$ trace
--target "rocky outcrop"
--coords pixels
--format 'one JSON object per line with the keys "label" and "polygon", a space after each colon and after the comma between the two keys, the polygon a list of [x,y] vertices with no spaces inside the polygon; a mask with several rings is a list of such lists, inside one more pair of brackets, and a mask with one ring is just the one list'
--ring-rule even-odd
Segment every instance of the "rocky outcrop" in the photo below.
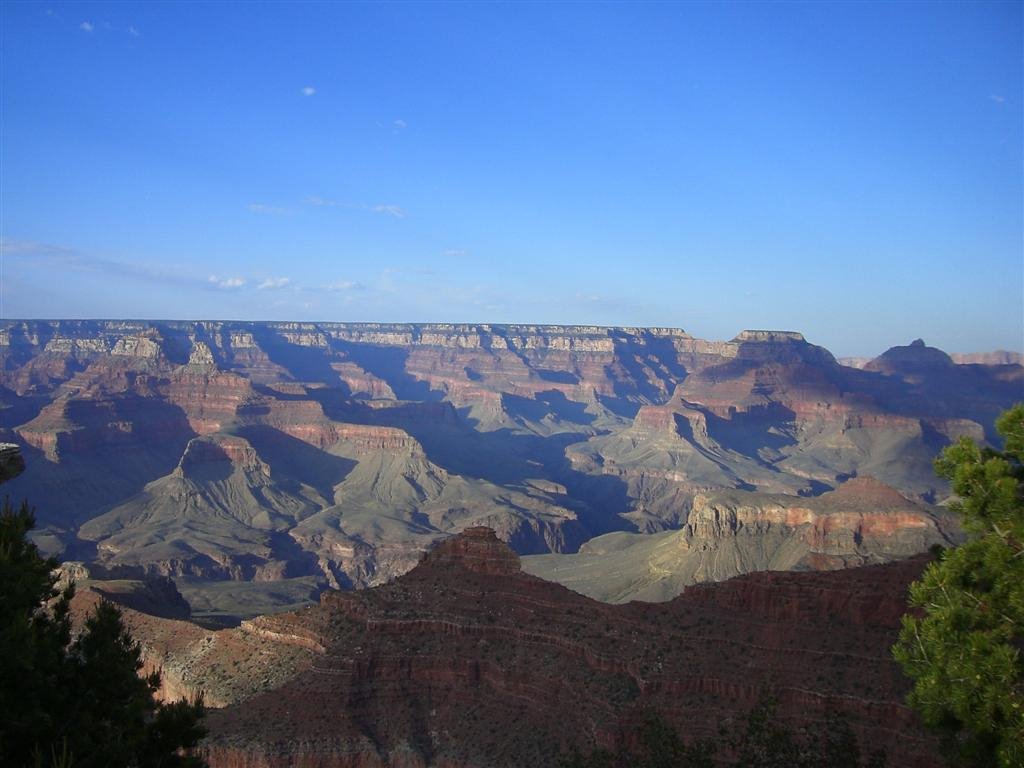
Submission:
{"label": "rocky outcrop", "polygon": [[886,750],[893,765],[925,767],[939,765],[937,748],[902,701],[906,685],[888,650],[897,635],[908,582],[922,571],[923,560],[830,573],[759,574],[693,588],[669,603],[608,606],[514,570],[514,555],[485,531],[475,530],[445,543],[408,574],[387,585],[357,592],[324,594],[320,606],[269,618],[242,629],[270,644],[268,662],[289,648],[311,653],[309,664],[272,689],[210,714],[206,756],[212,767],[305,765],[340,766],[554,766],[560,752],[599,745],[613,750],[629,742],[648,713],[657,712],[689,739],[716,735],[752,706],[767,685],[775,689],[782,718],[796,727],[819,728],[833,712],[842,714],[865,745]]}
{"label": "rocky outcrop", "polygon": [[505,544],[499,540],[492,529],[478,526],[464,529],[459,535],[443,541],[428,552],[421,562],[426,568],[437,569],[452,568],[471,571],[496,576],[518,574],[521,568],[518,556]]}

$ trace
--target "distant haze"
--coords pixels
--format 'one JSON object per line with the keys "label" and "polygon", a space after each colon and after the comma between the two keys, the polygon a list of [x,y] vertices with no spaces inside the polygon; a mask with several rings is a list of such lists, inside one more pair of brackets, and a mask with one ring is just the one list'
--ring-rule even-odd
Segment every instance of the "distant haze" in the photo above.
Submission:
{"label": "distant haze", "polygon": [[586,324],[679,327],[701,338],[728,339],[744,328],[791,329],[842,356],[871,356],[919,337],[951,353],[1024,349],[1023,7],[1020,3],[720,4],[196,4],[55,2],[0,5],[0,317],[232,319]]}

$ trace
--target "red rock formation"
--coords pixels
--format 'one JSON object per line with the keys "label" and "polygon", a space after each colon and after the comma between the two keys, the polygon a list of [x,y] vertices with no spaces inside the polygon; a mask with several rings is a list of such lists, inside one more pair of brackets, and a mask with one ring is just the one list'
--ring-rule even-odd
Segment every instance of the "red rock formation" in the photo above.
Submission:
{"label": "red rock formation", "polygon": [[471,527],[463,530],[459,535],[443,541],[425,555],[421,565],[433,569],[456,568],[496,576],[518,574],[521,570],[519,559],[504,543],[499,540],[492,529],[484,527]]}
{"label": "red rock formation", "polygon": [[183,371],[174,373],[163,388],[167,400],[183,410],[193,431],[201,435],[213,433],[230,424],[235,418],[240,407],[254,396],[251,382],[236,374],[223,372],[211,373],[196,373]]}
{"label": "red rock formation", "polygon": [[819,727],[832,712],[842,713],[866,745],[887,749],[891,765],[937,766],[936,747],[901,701],[907,687],[889,653],[904,609],[906,584],[920,573],[924,560],[829,573],[758,574],[690,589],[670,603],[608,606],[517,571],[515,556],[485,530],[475,529],[441,545],[408,574],[388,585],[354,593],[325,593],[319,607],[273,617],[261,625],[262,637],[314,649],[314,661],[282,686],[211,715],[207,755],[213,768],[244,766],[554,766],[559,751],[595,743],[614,748],[630,740],[646,712],[656,711],[689,737],[714,736],[753,705],[766,685],[777,690],[780,716],[794,726]]}

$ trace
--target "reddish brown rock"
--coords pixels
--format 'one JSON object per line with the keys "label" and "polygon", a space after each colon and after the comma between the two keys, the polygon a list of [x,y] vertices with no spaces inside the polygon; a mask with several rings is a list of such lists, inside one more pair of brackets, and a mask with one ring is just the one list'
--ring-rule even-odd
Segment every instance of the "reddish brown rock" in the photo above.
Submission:
{"label": "reddish brown rock", "polygon": [[521,570],[519,559],[506,544],[499,540],[492,529],[484,527],[471,527],[465,529],[458,535],[443,541],[427,553],[422,561],[422,565],[429,568],[456,568],[496,576],[518,574]]}
{"label": "reddish brown rock", "polygon": [[319,607],[261,620],[260,637],[281,646],[311,648],[313,662],[278,688],[211,714],[207,755],[212,766],[554,766],[558,753],[575,745],[617,747],[630,742],[645,714],[656,711],[688,738],[713,737],[739,719],[769,686],[777,693],[781,718],[794,727],[821,727],[831,713],[843,715],[866,746],[887,749],[891,765],[926,767],[940,763],[933,743],[901,700],[908,687],[888,651],[897,634],[908,582],[922,571],[923,559],[832,573],[758,574],[694,588],[669,603],[608,606],[514,570],[514,555],[484,531],[474,530],[443,545],[411,572],[385,586],[354,593],[325,593]]}

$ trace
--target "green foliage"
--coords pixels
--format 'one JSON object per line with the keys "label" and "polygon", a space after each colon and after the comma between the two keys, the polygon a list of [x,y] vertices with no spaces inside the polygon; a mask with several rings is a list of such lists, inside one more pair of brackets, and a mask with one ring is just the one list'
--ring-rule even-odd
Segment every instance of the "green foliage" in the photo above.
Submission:
{"label": "green foliage", "polygon": [[[64,650],[70,641],[69,602],[74,593],[69,589],[58,596],[51,572],[57,565],[56,561],[42,558],[26,536],[35,521],[26,502],[16,512],[6,498],[0,517],[0,756],[7,762],[21,763],[10,756],[19,755],[24,763],[32,746],[44,743],[60,724],[59,714],[66,711],[67,697],[66,691],[68,667],[64,658]],[[40,610],[43,602],[52,602],[52,610]]]}
{"label": "green foliage", "polygon": [[7,499],[0,514],[0,764],[41,768],[198,768],[205,763],[188,753],[206,733],[201,724],[204,711],[201,700],[162,704],[153,700],[160,681],[158,673],[140,679],[141,653],[122,622],[120,611],[109,602],[100,602],[80,633],[72,642],[69,614],[72,586],[57,594],[54,559],[43,559],[27,535],[35,520],[26,502],[15,511]]}
{"label": "green foliage", "polygon": [[904,617],[901,635],[892,653],[915,683],[909,699],[927,724],[943,734],[948,757],[953,765],[1018,768],[1024,764],[1024,569],[1024,405],[1017,405],[998,418],[996,426],[1005,443],[1002,451],[980,447],[964,437],[944,450],[936,464],[937,473],[949,480],[958,500],[950,507],[960,513],[969,541],[942,554],[911,587],[910,603],[917,611]]}

